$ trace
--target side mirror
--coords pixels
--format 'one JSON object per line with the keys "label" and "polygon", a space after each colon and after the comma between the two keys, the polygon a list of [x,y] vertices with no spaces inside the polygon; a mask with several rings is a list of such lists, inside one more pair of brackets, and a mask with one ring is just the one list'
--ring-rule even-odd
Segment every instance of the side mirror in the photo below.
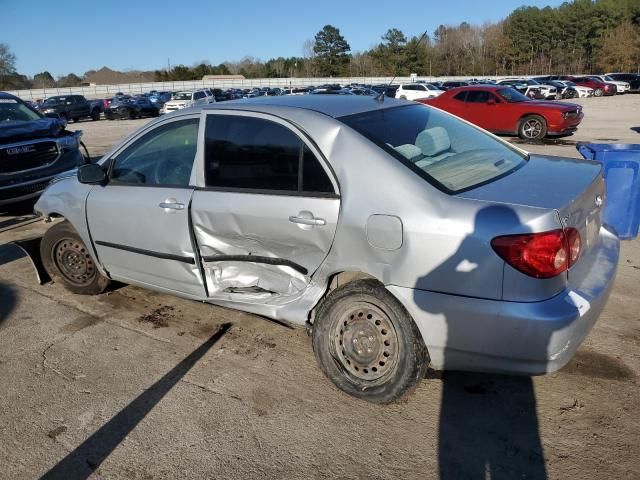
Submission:
{"label": "side mirror", "polygon": [[104,183],[107,179],[107,175],[100,165],[96,164],[87,164],[79,167],[77,171],[77,177],[79,182],[83,184],[100,184]]}

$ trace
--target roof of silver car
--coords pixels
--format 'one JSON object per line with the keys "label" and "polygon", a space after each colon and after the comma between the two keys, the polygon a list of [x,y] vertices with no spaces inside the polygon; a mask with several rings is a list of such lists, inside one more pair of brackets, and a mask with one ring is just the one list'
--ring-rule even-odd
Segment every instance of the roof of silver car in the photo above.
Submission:
{"label": "roof of silver car", "polygon": [[371,96],[347,95],[301,95],[267,96],[210,104],[203,107],[205,109],[232,109],[258,111],[268,113],[271,107],[286,107],[297,108],[315,111],[335,118],[364,112],[411,104],[412,102],[386,97],[382,102]]}

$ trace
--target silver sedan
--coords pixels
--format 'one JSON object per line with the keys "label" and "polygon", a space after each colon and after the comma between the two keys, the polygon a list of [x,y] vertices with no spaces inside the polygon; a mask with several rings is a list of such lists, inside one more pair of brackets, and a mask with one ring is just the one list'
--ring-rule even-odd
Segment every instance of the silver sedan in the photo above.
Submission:
{"label": "silver sedan", "polygon": [[182,110],[147,124],[99,160],[57,179],[36,203],[36,211],[47,219],[57,219],[39,245],[42,262],[52,278],[77,294],[100,294],[114,280],[250,312],[311,329],[314,353],[323,371],[343,391],[371,402],[391,402],[412,389],[424,376],[427,368],[535,374],[554,371],[566,364],[591,329],[607,301],[615,275],[619,250],[619,239],[600,223],[606,189],[599,164],[571,159],[531,155],[466,122],[434,108],[401,100],[356,96],[321,95],[264,97]]}

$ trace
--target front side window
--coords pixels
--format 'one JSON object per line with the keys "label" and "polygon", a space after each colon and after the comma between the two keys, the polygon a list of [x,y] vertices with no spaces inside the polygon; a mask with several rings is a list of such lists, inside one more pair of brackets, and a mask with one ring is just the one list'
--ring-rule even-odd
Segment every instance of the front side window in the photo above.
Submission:
{"label": "front side window", "polygon": [[382,109],[340,118],[346,124],[367,138],[425,179],[447,193],[456,193],[474,188],[511,173],[525,164],[528,158],[514,148],[495,139],[488,134],[463,122],[449,114],[421,105],[413,105],[401,107]]}
{"label": "front side window", "polygon": [[519,92],[513,88],[503,88],[505,89],[500,89],[496,92],[508,103],[512,103],[527,102],[532,100]]}
{"label": "front side window", "polygon": [[294,132],[280,124],[264,119],[243,116],[221,115],[208,115],[205,136],[205,178],[207,186],[238,190],[260,190],[293,193],[300,193],[304,192],[326,194],[333,194],[334,190],[329,178],[319,161],[308,147]]}
{"label": "front side window", "polygon": [[188,119],[168,123],[156,128],[144,135],[128,147],[115,158],[111,173],[111,182],[115,184],[125,184],[188,187],[196,151],[199,119]]}
{"label": "front side window", "polygon": [[205,93],[201,91],[200,92],[196,92],[193,97],[195,101],[203,98],[205,97]]}

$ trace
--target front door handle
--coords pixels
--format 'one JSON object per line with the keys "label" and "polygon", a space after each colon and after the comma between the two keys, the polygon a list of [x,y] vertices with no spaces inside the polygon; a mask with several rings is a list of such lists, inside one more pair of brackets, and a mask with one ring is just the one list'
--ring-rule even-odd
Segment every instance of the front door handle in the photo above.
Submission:
{"label": "front door handle", "polygon": [[169,198],[159,204],[159,207],[164,209],[166,213],[172,213],[179,210],[184,210],[185,206],[183,203],[178,203],[176,199],[172,198]]}

